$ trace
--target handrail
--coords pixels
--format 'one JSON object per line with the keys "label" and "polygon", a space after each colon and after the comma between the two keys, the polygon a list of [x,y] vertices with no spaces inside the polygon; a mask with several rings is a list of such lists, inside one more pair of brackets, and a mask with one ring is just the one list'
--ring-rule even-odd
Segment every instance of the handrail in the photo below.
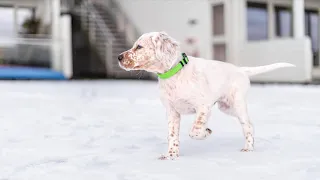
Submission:
{"label": "handrail", "polygon": [[89,6],[87,6],[89,10],[88,12],[92,15],[89,15],[89,17],[95,19],[92,21],[97,23],[96,24],[100,29],[102,33],[104,33],[105,36],[111,39],[111,42],[108,40],[110,39],[106,39],[108,43],[109,43],[113,44],[112,43],[115,39],[115,38],[111,32],[111,31],[106,25],[104,21],[93,5],[92,1],[91,0],[87,0],[88,4],[87,5]]}
{"label": "handrail", "polygon": [[[50,58],[51,51],[52,52],[53,52],[52,47],[54,46],[58,46],[59,42],[56,42],[52,39],[46,39],[40,38],[42,39],[28,38],[17,38],[13,37],[11,38],[0,38],[0,53],[2,58],[6,63],[7,62],[13,59],[13,60],[17,62],[17,63],[26,62],[25,60],[33,60],[39,62],[47,62],[49,65],[55,59]],[[0,63],[4,63],[4,61],[3,62]]]}
{"label": "handrail", "polygon": [[[107,72],[112,73],[112,66],[113,50],[113,46],[114,42],[116,39],[110,29],[106,24],[102,17],[99,13],[94,4],[91,0],[83,0],[80,4],[80,13],[79,11],[81,18],[81,22],[84,27],[88,32],[89,37],[91,42],[95,44],[98,48],[102,48],[99,44],[106,49],[102,49],[104,50],[99,49],[98,52],[103,60],[106,67]],[[102,37],[97,36],[97,33],[101,33]]]}
{"label": "handrail", "polygon": [[19,44],[34,45],[47,46],[51,46],[55,41],[53,39],[33,38],[10,38],[2,37],[0,40],[0,44],[5,44],[3,43],[10,44],[14,44],[12,45]]}
{"label": "handrail", "polygon": [[17,36],[20,38],[25,38],[40,39],[52,39],[52,35],[50,34],[18,34]]}
{"label": "handrail", "polygon": [[139,32],[135,25],[132,22],[132,21],[122,8],[120,6],[118,2],[114,0],[96,0],[95,2],[100,4],[108,9],[108,10],[111,14],[111,19],[112,17],[115,23],[116,21],[118,28],[119,26],[119,31],[124,33],[125,35],[126,40],[128,43],[132,43],[138,38],[140,33]]}

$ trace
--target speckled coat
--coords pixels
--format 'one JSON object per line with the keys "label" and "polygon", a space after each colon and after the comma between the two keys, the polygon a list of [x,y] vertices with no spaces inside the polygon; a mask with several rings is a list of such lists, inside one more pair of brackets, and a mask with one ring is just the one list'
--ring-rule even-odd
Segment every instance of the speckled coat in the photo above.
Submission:
{"label": "speckled coat", "polygon": [[[250,86],[250,81],[249,77],[253,75],[267,72],[282,67],[290,67],[295,65],[287,63],[277,63],[269,65],[256,67],[238,67],[232,64],[214,60],[209,60],[188,56],[189,62],[183,69],[173,76],[167,79],[159,79],[160,98],[167,111],[168,127],[168,150],[166,154],[161,155],[159,159],[174,159],[179,157],[179,136],[181,115],[186,114],[196,114],[195,119],[188,135],[193,139],[202,140],[208,137],[212,132],[207,126],[212,107],[216,104],[221,111],[238,119],[241,125],[245,139],[244,149],[240,150],[246,152],[254,150],[254,131],[247,111],[246,94]],[[124,69],[129,71],[134,70],[144,70],[156,73],[164,73],[179,62],[182,58],[179,43],[171,37],[166,32],[150,32],[142,35],[135,43],[132,48],[124,52],[119,55],[119,65]]]}

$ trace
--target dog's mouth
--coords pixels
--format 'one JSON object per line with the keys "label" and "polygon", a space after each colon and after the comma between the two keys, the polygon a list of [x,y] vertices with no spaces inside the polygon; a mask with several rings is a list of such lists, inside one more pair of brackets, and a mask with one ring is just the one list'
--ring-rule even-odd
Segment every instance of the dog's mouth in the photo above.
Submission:
{"label": "dog's mouth", "polygon": [[120,68],[121,68],[127,71],[136,70],[141,70],[143,67],[143,65],[140,65],[133,62],[131,63],[125,63],[119,62],[119,64]]}
{"label": "dog's mouth", "polygon": [[141,70],[143,67],[143,65],[137,65],[132,68],[135,70]]}

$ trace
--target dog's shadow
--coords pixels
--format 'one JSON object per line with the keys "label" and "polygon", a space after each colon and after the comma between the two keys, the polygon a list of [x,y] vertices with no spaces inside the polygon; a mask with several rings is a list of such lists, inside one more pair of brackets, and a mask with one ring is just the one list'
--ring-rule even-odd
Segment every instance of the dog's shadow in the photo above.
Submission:
{"label": "dog's shadow", "polygon": [[181,155],[194,155],[201,154],[201,155],[205,154],[209,154],[221,152],[234,152],[240,150],[243,144],[240,143],[243,142],[239,139],[235,139],[217,138],[212,138],[204,140],[183,139],[180,143],[180,149]]}
{"label": "dog's shadow", "polygon": [[[223,152],[224,153],[242,153],[239,151],[243,148],[244,144],[244,140],[242,138],[238,137],[209,137],[208,139],[204,140],[196,140],[184,138],[180,141],[180,154],[183,156],[201,156],[205,154],[214,154]],[[267,151],[271,149],[272,149],[273,152],[275,150],[273,145],[269,142],[258,138],[255,144],[255,148],[254,152],[263,152]]]}

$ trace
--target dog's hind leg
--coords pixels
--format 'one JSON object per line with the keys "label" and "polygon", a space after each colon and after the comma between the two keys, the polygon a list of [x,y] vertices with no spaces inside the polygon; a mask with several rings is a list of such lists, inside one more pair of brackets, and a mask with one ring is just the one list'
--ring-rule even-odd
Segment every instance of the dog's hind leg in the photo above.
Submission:
{"label": "dog's hind leg", "polygon": [[254,139],[253,135],[254,131],[252,124],[251,124],[247,109],[247,105],[245,100],[243,96],[242,98],[242,95],[236,95],[235,98],[234,105],[234,109],[238,119],[242,127],[244,136],[245,138],[245,145],[243,149],[240,151],[246,152],[255,150],[254,149]]}
{"label": "dog's hind leg", "polygon": [[244,152],[253,151],[254,147],[253,127],[250,121],[247,110],[247,105],[243,95],[239,92],[233,94],[229,97],[227,97],[218,102],[218,108],[223,112],[227,114],[232,116],[237,117],[242,127],[243,132],[245,139],[245,144],[244,149],[240,150]]}
{"label": "dog's hind leg", "polygon": [[212,132],[209,128],[207,128],[208,119],[210,115],[210,109],[208,108],[202,108],[197,111],[197,113],[196,120],[195,120],[191,129],[189,133],[189,135],[192,139],[201,140],[202,140],[208,137]]}

